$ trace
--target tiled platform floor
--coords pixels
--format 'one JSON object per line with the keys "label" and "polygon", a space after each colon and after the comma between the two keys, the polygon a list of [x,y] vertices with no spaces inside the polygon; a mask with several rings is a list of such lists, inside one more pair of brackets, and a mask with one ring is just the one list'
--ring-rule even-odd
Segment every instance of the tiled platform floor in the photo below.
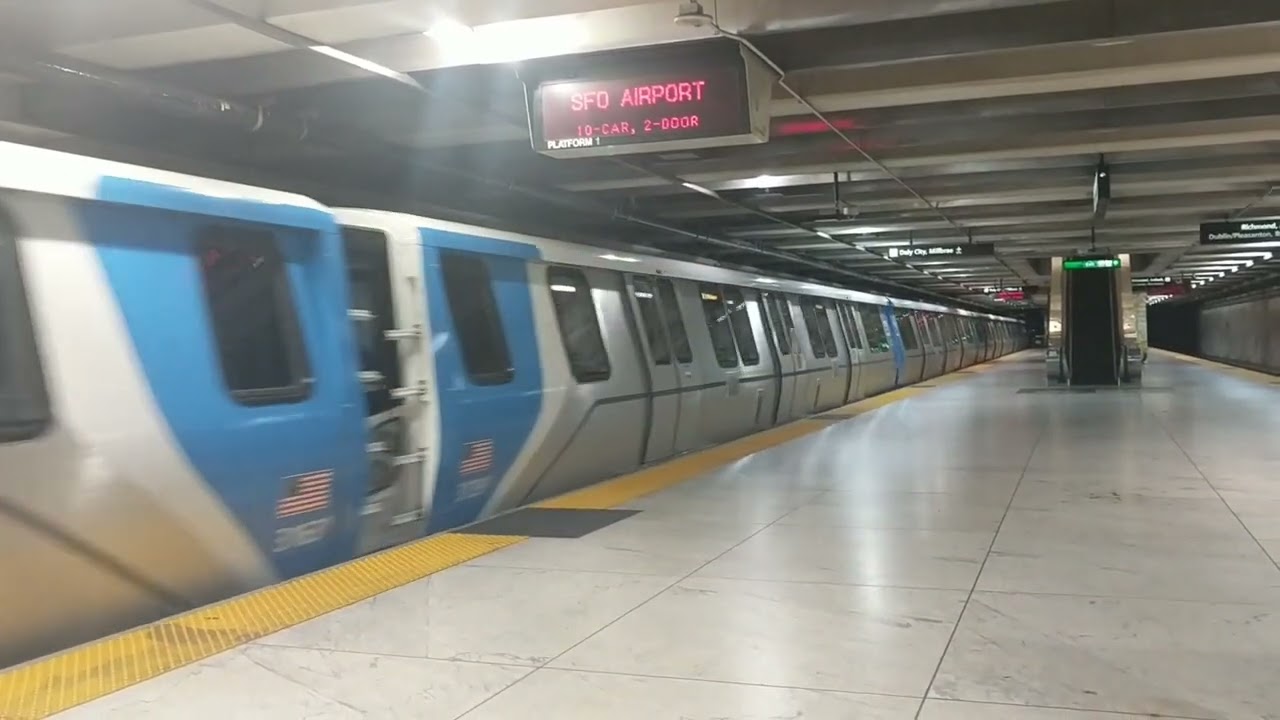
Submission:
{"label": "tiled platform floor", "polygon": [[370,718],[607,720],[1070,720],[1166,717],[1225,720],[1280,719],[1280,390],[1170,359],[1152,360],[1146,383],[1175,390],[1083,395],[1016,393],[1041,382],[1041,366],[1030,355],[754,456],[629,506],[642,512],[580,539],[534,539],[62,714],[59,718],[306,719]]}

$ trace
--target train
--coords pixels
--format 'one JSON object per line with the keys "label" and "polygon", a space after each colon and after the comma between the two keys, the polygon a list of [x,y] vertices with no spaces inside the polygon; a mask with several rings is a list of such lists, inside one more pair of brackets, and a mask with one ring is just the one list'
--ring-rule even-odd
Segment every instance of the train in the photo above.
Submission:
{"label": "train", "polygon": [[1022,325],[1011,319],[631,250],[612,250],[386,211],[334,208],[302,196],[16,144],[0,142],[0,548],[0,667],[15,663],[560,494],[623,473],[1004,355],[1025,345]]}

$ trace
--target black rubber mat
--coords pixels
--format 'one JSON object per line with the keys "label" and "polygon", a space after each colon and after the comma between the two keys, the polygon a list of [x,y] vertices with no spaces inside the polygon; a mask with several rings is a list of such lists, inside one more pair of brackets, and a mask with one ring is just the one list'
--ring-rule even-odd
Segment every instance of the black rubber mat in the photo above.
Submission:
{"label": "black rubber mat", "polygon": [[532,507],[515,510],[454,531],[461,534],[491,535],[573,539],[584,536],[639,513],[639,510],[538,508]]}

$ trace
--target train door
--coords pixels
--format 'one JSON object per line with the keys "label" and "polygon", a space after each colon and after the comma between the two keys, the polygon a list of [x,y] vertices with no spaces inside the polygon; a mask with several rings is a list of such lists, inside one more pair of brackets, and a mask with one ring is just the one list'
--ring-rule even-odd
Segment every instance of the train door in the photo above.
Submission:
{"label": "train door", "polygon": [[421,301],[422,264],[417,243],[394,243],[381,231],[344,226],[343,235],[357,348],[365,391],[370,465],[369,483],[363,508],[358,549],[364,554],[418,537],[434,483],[431,464],[427,462],[431,424],[428,380],[431,373]]}
{"label": "train door", "polygon": [[643,455],[643,463],[653,463],[675,454],[681,431],[682,372],[677,364],[657,285],[652,277],[627,275],[626,288],[631,300],[631,309],[640,329],[642,364],[647,369],[649,398],[648,407],[649,436]]}
{"label": "train door", "polygon": [[785,296],[775,293],[761,293],[761,301],[765,311],[762,315],[766,324],[766,334],[775,353],[777,370],[779,377],[779,391],[773,407],[772,419],[774,425],[788,422],[794,418],[792,411],[796,389],[797,375],[803,364],[803,354],[794,350],[794,321],[791,315],[790,307]]}
{"label": "train door", "polygon": [[861,370],[861,357],[864,344],[860,335],[856,321],[853,317],[853,310],[850,304],[837,301],[836,306],[849,355],[849,365],[850,369],[845,389],[844,401],[848,403],[856,400]]}
{"label": "train door", "polygon": [[685,314],[680,305],[672,279],[658,278],[655,282],[659,311],[670,345],[680,389],[677,415],[679,419],[674,441],[675,453],[686,452],[704,444],[699,429],[702,396],[698,388],[706,382],[704,372],[696,362],[684,318]]}

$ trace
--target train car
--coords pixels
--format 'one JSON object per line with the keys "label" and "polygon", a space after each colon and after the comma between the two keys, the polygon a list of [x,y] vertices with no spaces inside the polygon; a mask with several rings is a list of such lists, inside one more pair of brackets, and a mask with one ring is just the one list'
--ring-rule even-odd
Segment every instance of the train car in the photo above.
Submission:
{"label": "train car", "polygon": [[633,251],[596,248],[389,212],[327,208],[305,197],[0,143],[0,536],[5,591],[0,594],[0,666],[479,519],[679,455],[811,415],[941,372],[956,348],[958,367],[982,358],[955,334],[950,346],[928,324],[938,316],[975,328],[1011,320]]}
{"label": "train car", "polygon": [[0,144],[0,526],[0,578],[0,663],[8,663],[324,566],[353,553],[355,534],[335,510],[361,499],[366,471],[364,419],[347,316],[346,283],[337,228],[328,210],[306,198],[8,144]]}

